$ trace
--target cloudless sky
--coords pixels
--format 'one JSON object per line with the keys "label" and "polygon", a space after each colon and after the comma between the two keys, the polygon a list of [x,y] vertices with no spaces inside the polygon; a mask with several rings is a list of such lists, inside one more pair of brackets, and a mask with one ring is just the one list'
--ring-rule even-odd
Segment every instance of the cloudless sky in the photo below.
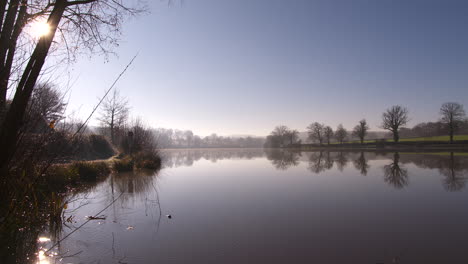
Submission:
{"label": "cloudless sky", "polygon": [[303,131],[311,122],[319,121],[334,127],[341,123],[350,130],[361,119],[366,117],[373,130],[379,130],[381,113],[390,106],[400,104],[410,108],[411,125],[421,122],[438,120],[440,104],[449,101],[455,101],[468,106],[468,1],[460,0],[413,0],[291,0],[187,0],[168,6],[166,2],[149,0],[150,13],[127,21],[124,25],[121,45],[116,50],[118,57],[111,57],[107,64],[102,57],[83,58],[73,66],[72,76],[74,80],[69,109],[79,109],[80,116],[85,116],[133,56],[139,51],[139,56],[117,86],[121,94],[129,99],[132,115],[141,117],[151,126],[192,130],[202,136],[214,133],[221,135],[243,134],[266,135],[277,125],[282,124]]}

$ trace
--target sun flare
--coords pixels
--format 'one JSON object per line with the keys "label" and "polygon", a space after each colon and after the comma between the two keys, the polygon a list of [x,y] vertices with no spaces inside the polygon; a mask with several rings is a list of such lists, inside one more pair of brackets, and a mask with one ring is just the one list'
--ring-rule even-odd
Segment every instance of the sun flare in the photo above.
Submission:
{"label": "sun flare", "polygon": [[50,32],[50,28],[49,24],[45,21],[35,21],[31,23],[31,28],[30,28],[32,36],[36,37],[37,38],[48,35]]}

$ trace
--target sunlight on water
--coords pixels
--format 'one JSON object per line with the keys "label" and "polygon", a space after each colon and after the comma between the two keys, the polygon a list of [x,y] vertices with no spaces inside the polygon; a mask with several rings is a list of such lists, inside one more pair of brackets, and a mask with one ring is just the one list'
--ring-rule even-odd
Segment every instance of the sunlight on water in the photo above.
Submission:
{"label": "sunlight on water", "polygon": [[38,260],[37,264],[48,264],[51,262],[48,259],[48,258],[43,250],[40,250],[38,253]]}

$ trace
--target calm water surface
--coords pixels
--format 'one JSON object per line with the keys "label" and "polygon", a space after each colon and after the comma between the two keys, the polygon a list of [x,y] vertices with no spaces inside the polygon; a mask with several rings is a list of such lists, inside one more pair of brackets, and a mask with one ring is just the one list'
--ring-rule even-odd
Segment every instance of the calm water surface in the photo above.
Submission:
{"label": "calm water surface", "polygon": [[468,193],[465,183],[468,172],[468,158],[463,156],[392,153],[383,154],[361,153],[264,151],[260,149],[245,150],[193,150],[165,151],[164,169],[157,174],[146,172],[113,175],[88,192],[77,195],[66,209],[65,217],[70,217],[59,234],[44,232],[41,244],[45,249],[86,221],[86,216],[95,214],[108,206],[101,214],[107,219],[90,221],[61,242],[51,251],[59,255],[55,257],[40,256],[42,263],[169,263],[468,263]]}

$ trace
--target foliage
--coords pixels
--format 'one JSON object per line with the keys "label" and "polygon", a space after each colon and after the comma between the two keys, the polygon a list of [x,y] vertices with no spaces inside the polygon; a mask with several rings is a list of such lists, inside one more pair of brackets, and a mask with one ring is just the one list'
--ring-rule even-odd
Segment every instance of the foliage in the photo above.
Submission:
{"label": "foliage", "polygon": [[244,136],[219,136],[216,134],[212,134],[208,136],[204,137],[195,134],[190,130],[183,130],[159,128],[151,130],[154,134],[160,148],[255,148],[262,147],[266,140],[262,137]]}
{"label": "foliage", "polygon": [[137,153],[133,156],[133,160],[136,168],[141,169],[160,169],[161,165],[161,159],[159,153],[156,151],[142,151]]}
{"label": "foliage", "polygon": [[130,157],[125,157],[125,158],[114,160],[113,165],[113,169],[118,172],[123,172],[132,171],[134,167],[134,162],[132,158]]}
{"label": "foliage", "polygon": [[97,178],[106,176],[110,173],[110,169],[107,163],[105,162],[74,162],[71,166],[71,171],[76,170],[81,180],[88,181],[92,180],[96,180]]}

